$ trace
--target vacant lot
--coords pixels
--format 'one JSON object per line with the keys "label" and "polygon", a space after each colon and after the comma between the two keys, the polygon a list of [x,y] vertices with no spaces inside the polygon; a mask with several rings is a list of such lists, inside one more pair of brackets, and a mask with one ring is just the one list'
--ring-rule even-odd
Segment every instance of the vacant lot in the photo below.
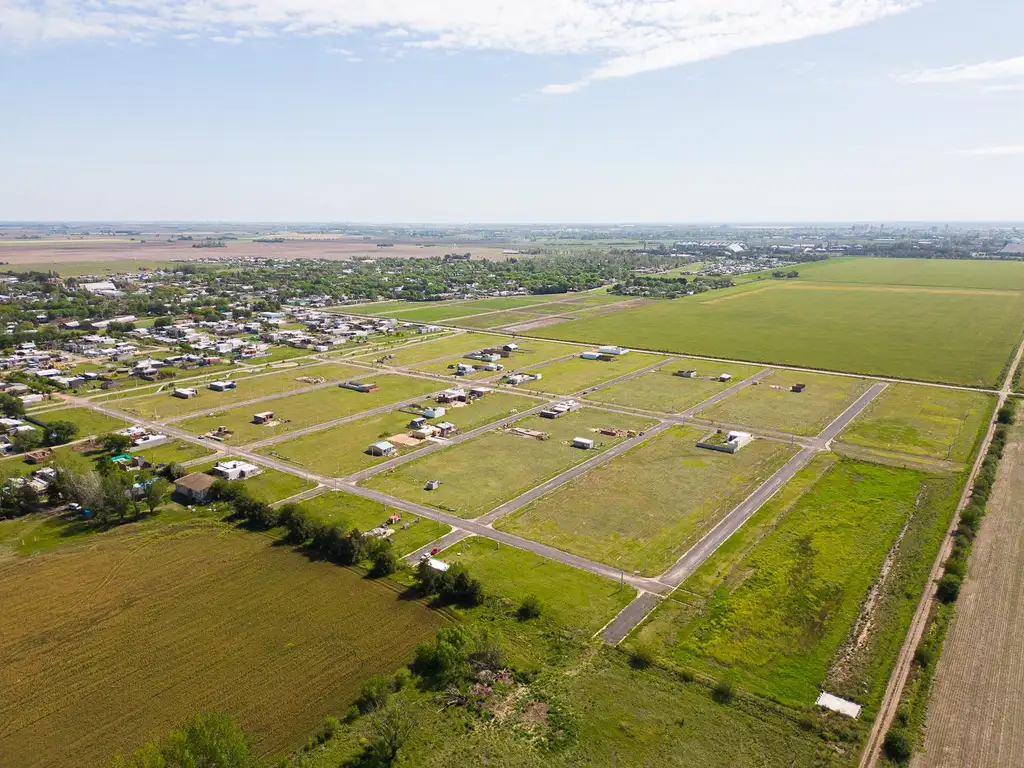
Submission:
{"label": "vacant lot", "polygon": [[[291,462],[302,468],[333,477],[341,477],[369,468],[388,459],[367,455],[366,450],[372,443],[399,434],[407,434],[413,412],[393,411],[387,413],[360,419],[261,449],[261,453]],[[531,400],[502,392],[496,392],[468,406],[449,409],[444,417],[427,421],[432,424],[445,421],[455,424],[463,433],[511,415],[515,411],[527,410],[538,404]],[[436,444],[429,441],[423,441],[415,446],[397,445],[399,455],[405,455]],[[434,401],[423,401],[432,405]]]}
{"label": "vacant lot", "polygon": [[655,364],[668,358],[661,356],[630,352],[607,361],[599,360],[586,360],[579,357],[559,362],[541,368],[536,371],[542,374],[542,379],[522,385],[522,388],[559,394],[571,394]]}
{"label": "vacant lot", "polygon": [[535,596],[540,600],[543,616],[551,617],[564,627],[580,630],[589,637],[598,631],[635,597],[636,591],[629,587],[622,589],[612,581],[541,557],[532,553],[507,546],[499,546],[494,542],[474,537],[464,541],[440,555],[447,562],[465,564],[476,578],[480,579],[487,593],[505,597],[514,609],[528,596]]}
{"label": "vacant lot", "polygon": [[213,526],[180,526],[165,530],[173,535],[114,533],[91,539],[91,545],[0,564],[0,609],[5,628],[0,638],[0,728],[5,762],[16,766],[104,765],[114,751],[126,751],[198,711],[222,711],[238,719],[266,754],[279,754],[298,748],[329,714],[343,714],[367,677],[390,672],[408,660],[414,646],[443,624],[440,616],[352,572],[272,546],[269,538]]}
{"label": "vacant lot", "polygon": [[[678,413],[702,402],[763,369],[759,367],[724,363],[711,363],[699,360],[680,360],[638,377],[597,391],[588,395],[589,399],[616,405],[666,413]],[[677,370],[686,370],[692,368],[697,370],[699,378],[684,378],[673,375]],[[719,382],[718,377],[723,374],[729,374],[733,379],[728,382]]]}
{"label": "vacant lot", "polygon": [[[722,422],[803,435],[816,435],[826,428],[870,386],[870,382],[862,379],[784,370],[778,370],[768,376],[699,413],[698,417]],[[791,392],[793,384],[804,383],[807,388],[801,393]]]}
{"label": "vacant lot", "polygon": [[76,439],[108,433],[126,427],[128,422],[92,410],[88,408],[64,408],[45,412],[34,417],[45,423],[64,421],[75,424],[78,428]]}
{"label": "vacant lot", "polygon": [[153,447],[132,450],[132,453],[143,456],[152,464],[171,463],[171,462],[182,463],[198,459],[213,454],[214,451],[192,443],[178,440],[173,440]]}
{"label": "vacant lot", "polygon": [[[394,511],[377,502],[341,492],[328,492],[301,503],[302,508],[319,521],[333,525],[345,532],[355,528],[363,532],[382,525]],[[408,513],[400,513],[404,520],[393,527],[395,533],[390,540],[397,554],[403,556],[451,532],[450,526]]]}
{"label": "vacant lot", "polygon": [[[263,468],[264,472],[254,477],[237,481],[241,485],[256,499],[268,503],[275,503],[316,487],[316,483],[275,469]],[[230,457],[221,458],[190,468],[194,472],[210,472],[217,462],[233,460]]]}
{"label": "vacant lot", "polygon": [[[363,411],[426,394],[441,389],[437,382],[396,375],[381,374],[377,375],[368,372],[358,380],[378,383],[380,388],[374,392],[362,393],[334,386],[308,393],[278,398],[264,403],[227,410],[187,420],[181,426],[185,429],[201,435],[223,424],[235,433],[226,442],[239,444],[271,438],[328,421],[353,415]],[[274,425],[252,424],[253,414],[272,410],[279,422]]]}
{"label": "vacant lot", "polygon": [[378,359],[387,353],[393,357],[385,362],[388,366],[406,367],[452,355],[459,355],[497,344],[502,338],[488,335],[469,333],[460,333],[434,340],[414,344],[390,351],[383,351],[359,357],[364,362]]}
{"label": "vacant lot", "polygon": [[239,402],[278,395],[313,386],[308,382],[297,381],[301,378],[323,378],[334,381],[365,376],[366,371],[354,367],[337,364],[322,364],[249,378],[235,378],[238,384],[236,389],[218,392],[209,389],[207,385],[186,383],[179,386],[193,386],[197,391],[197,398],[184,399],[173,396],[174,385],[168,385],[163,393],[131,400],[118,405],[118,409],[150,419],[165,419],[198,412],[219,410]]}
{"label": "vacant lot", "polygon": [[906,384],[889,386],[842,435],[843,442],[875,449],[918,455],[956,462],[966,462],[986,429],[993,412],[995,397],[987,394]]}
{"label": "vacant lot", "polygon": [[[641,430],[653,425],[650,420],[589,409],[582,409],[556,420],[530,417],[516,423],[513,427],[540,431],[549,435],[551,439],[543,440],[517,435],[508,430],[494,432],[412,461],[395,469],[376,475],[363,483],[368,487],[415,502],[445,510],[464,518],[475,518],[582,462],[625,439],[598,435],[592,431],[604,427]],[[595,438],[595,450],[573,449],[569,442],[576,436]],[[441,479],[441,487],[427,492],[424,487],[430,479]]]}
{"label": "vacant lot", "polygon": [[499,523],[497,527],[586,557],[649,576],[661,573],[693,546],[720,518],[752,492],[796,452],[787,445],[760,439],[733,455],[698,448],[694,445],[702,433],[676,426],[564,486]]}
{"label": "vacant lot", "polygon": [[482,329],[492,329],[530,321],[536,319],[539,315],[518,311],[506,311],[494,313],[478,315],[458,320],[458,326],[467,328]]}
{"label": "vacant lot", "polygon": [[765,281],[754,284],[672,301],[659,301],[644,307],[566,323],[539,330],[539,334],[560,339],[593,343],[613,343],[648,349],[798,365],[842,371],[974,385],[996,385],[1018,342],[1024,325],[1024,294],[1013,292],[906,288],[900,289]]}
{"label": "vacant lot", "polygon": [[[508,343],[517,343],[521,348],[500,361],[507,373],[519,370],[565,356],[579,353],[583,349],[575,345],[529,339],[520,340],[509,337],[493,336],[488,342],[476,348],[466,351],[475,351],[483,347],[500,347]],[[442,359],[434,363],[416,366],[416,370],[438,374],[452,373],[457,363],[480,364],[465,358],[460,353]],[[492,373],[482,373],[472,375],[477,378],[499,375]]]}
{"label": "vacant lot", "polygon": [[899,259],[852,257],[800,265],[797,269],[803,279],[815,282],[833,282],[1006,290],[1024,290],[1024,263],[1009,261],[979,261],[936,259]]}

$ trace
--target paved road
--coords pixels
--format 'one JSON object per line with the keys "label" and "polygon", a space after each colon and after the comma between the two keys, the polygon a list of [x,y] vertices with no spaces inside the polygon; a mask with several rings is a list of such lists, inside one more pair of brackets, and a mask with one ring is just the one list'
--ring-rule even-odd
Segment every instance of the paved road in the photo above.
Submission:
{"label": "paved road", "polygon": [[644,619],[660,602],[662,598],[655,594],[648,592],[642,592],[625,607],[600,633],[605,642],[612,644],[617,644],[627,637],[632,630],[641,623]]}
{"label": "paved road", "polygon": [[405,556],[405,560],[411,565],[415,565],[419,563],[422,558],[427,555],[436,548],[442,551],[446,550],[458,543],[473,536],[473,534],[459,529],[454,529],[441,538],[429,543]]}
{"label": "paved road", "polygon": [[719,392],[707,400],[697,404],[688,409],[684,410],[679,416],[683,418],[691,418],[702,411],[712,406],[738,392],[752,385],[774,372],[773,368],[766,368]]}
{"label": "paved road", "polygon": [[828,447],[829,443],[869,406],[871,402],[887,388],[888,384],[884,382],[876,382],[822,432],[816,438],[823,449]]}

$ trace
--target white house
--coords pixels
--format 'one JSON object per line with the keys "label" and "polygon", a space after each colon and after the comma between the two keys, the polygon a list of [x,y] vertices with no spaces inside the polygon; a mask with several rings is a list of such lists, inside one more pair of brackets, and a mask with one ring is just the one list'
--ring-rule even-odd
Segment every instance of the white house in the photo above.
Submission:
{"label": "white house", "polygon": [[236,460],[231,460],[217,463],[213,468],[213,472],[224,479],[229,480],[237,480],[246,479],[262,473],[262,469],[256,465]]}
{"label": "white house", "polygon": [[385,457],[394,455],[398,452],[394,445],[386,441],[380,441],[370,445],[366,451],[372,456],[383,456]]}
{"label": "white house", "polygon": [[425,418],[430,419],[440,418],[445,416],[447,412],[446,408],[438,406],[431,406],[424,409],[423,414]]}
{"label": "white house", "polygon": [[198,393],[194,388],[179,388],[173,390],[173,396],[183,399],[191,399],[196,397]]}

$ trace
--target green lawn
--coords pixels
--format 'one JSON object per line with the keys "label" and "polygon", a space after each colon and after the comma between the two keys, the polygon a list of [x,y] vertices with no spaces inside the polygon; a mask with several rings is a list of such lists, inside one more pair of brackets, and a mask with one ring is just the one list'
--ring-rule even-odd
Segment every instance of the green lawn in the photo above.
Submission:
{"label": "green lawn", "polygon": [[[229,377],[238,382],[237,389],[220,392],[210,390],[206,384],[196,384],[197,397],[189,400],[173,397],[174,385],[168,385],[164,392],[132,400],[121,405],[119,409],[150,419],[163,419],[194,413],[222,409],[235,403],[283,393],[312,386],[308,383],[296,380],[301,377],[324,378],[331,382],[364,376],[366,372],[355,367],[338,364],[322,364],[253,377]],[[267,409],[273,408],[268,404]]]}
{"label": "green lawn", "polygon": [[[203,434],[223,425],[234,431],[234,435],[226,442],[240,444],[270,438],[331,420],[350,416],[369,409],[423,395],[441,388],[436,382],[391,374],[375,374],[367,372],[359,380],[377,382],[381,388],[369,393],[360,393],[335,386],[307,393],[283,397],[252,406],[244,406],[190,419],[182,423],[182,428],[198,434]],[[281,422],[275,426],[252,424],[253,413],[272,410]]]}
{"label": "green lawn", "polygon": [[507,311],[470,317],[457,322],[460,327],[479,329],[486,329],[499,328],[503,326],[527,322],[536,319],[536,315],[523,312]]}
{"label": "green lawn", "polygon": [[144,456],[151,463],[155,465],[163,463],[182,463],[194,460],[213,454],[213,450],[186,441],[174,440],[154,447],[138,449],[131,452]]}
{"label": "green lawn", "polygon": [[536,330],[538,335],[572,341],[613,344],[650,349],[970,385],[996,385],[1020,338],[1024,320],[1024,294],[1015,292],[903,288],[804,283],[798,281],[767,281],[675,300],[661,300],[644,307],[574,321]]}
{"label": "green lawn", "polygon": [[796,453],[792,446],[759,439],[732,455],[695,447],[701,432],[676,426],[643,444],[589,472],[496,524],[499,528],[575,554],[649,576],[663,572],[707,533],[716,523]]}
{"label": "green lawn", "polygon": [[[254,498],[267,503],[278,502],[307,490],[317,487],[315,483],[281,471],[264,467],[262,473],[253,477],[238,481]],[[190,472],[204,472],[209,473],[218,462],[234,460],[231,457],[219,457],[209,462],[190,468]]]}
{"label": "green lawn", "polygon": [[387,354],[393,355],[392,359],[387,360],[386,365],[397,367],[408,367],[424,362],[452,355],[459,355],[497,344],[502,337],[471,333],[452,335],[418,344],[414,344],[394,350],[385,350],[358,357],[360,361],[371,362]]}
{"label": "green lawn", "polygon": [[77,408],[65,408],[47,411],[34,417],[46,423],[65,421],[73,423],[78,427],[77,439],[108,433],[126,427],[127,421],[111,417],[88,408],[79,407]]}
{"label": "green lawn", "polygon": [[[638,377],[592,393],[587,398],[597,401],[622,406],[669,413],[679,413],[706,400],[763,369],[761,367],[683,359]],[[677,370],[696,369],[700,378],[684,378],[673,375]],[[728,382],[720,382],[717,377],[726,373],[734,377]]]}
{"label": "green lawn", "polygon": [[480,578],[487,595],[498,595],[511,601],[513,610],[528,596],[536,596],[541,603],[543,616],[549,616],[561,625],[581,630],[588,636],[598,631],[636,596],[636,591],[630,587],[622,588],[615,582],[541,557],[532,553],[473,536],[439,555],[448,563],[464,563],[475,578]]}
{"label": "green lawn", "polygon": [[[324,475],[341,477],[376,465],[388,459],[367,455],[366,450],[371,443],[396,435],[408,433],[412,412],[392,411],[352,422],[263,448],[259,452]],[[455,424],[463,433],[508,416],[515,411],[529,410],[535,403],[522,397],[502,392],[495,392],[469,406],[450,408],[444,417],[427,421],[433,424],[444,421]],[[406,455],[434,444],[429,441],[424,441],[417,446],[398,445],[399,455]],[[433,400],[425,400],[423,404],[435,405]]]}
{"label": "green lawn", "polygon": [[[577,354],[583,350],[580,346],[530,339],[518,339],[513,337],[491,336],[485,343],[464,351],[473,352],[485,347],[501,347],[509,343],[516,343],[521,348],[498,362],[505,367],[504,373],[508,373],[571,354]],[[439,374],[451,374],[457,363],[484,364],[466,358],[460,354],[456,354],[428,365],[417,365],[416,369],[425,372]],[[470,377],[484,377],[498,375],[493,373],[481,372]]]}
{"label": "green lawn", "polygon": [[[556,420],[530,417],[513,426],[549,433],[550,439],[544,441],[516,435],[507,430],[497,431],[431,454],[370,478],[362,485],[411,501],[446,510],[463,518],[475,518],[582,462],[625,439],[595,435],[592,430],[604,427],[639,430],[647,429],[654,423],[649,420],[590,409],[582,409]],[[569,443],[574,436],[592,437],[597,442],[593,451],[572,448]],[[439,490],[426,491],[423,485],[430,479],[442,480]]]}
{"label": "green lawn", "polygon": [[571,394],[654,364],[667,357],[631,352],[608,361],[596,360],[585,360],[579,357],[538,368],[536,372],[542,374],[542,379],[522,385],[524,389],[562,394]]}
{"label": "green lawn", "polygon": [[995,397],[987,394],[960,390],[952,390],[906,384],[889,386],[842,435],[843,442],[870,448],[924,456],[956,462],[966,462],[971,456],[978,441],[986,430],[994,409]]}
{"label": "green lawn", "polygon": [[[752,427],[775,430],[803,435],[816,435],[823,430],[861,395],[870,385],[869,381],[857,378],[784,370],[778,370],[755,383],[697,414],[701,418]],[[789,390],[795,383],[805,383],[806,389],[799,394]]]}
{"label": "green lawn", "polygon": [[[395,510],[390,510],[380,503],[342,492],[328,492],[301,503],[301,507],[318,521],[334,525],[346,532],[354,528],[365,531],[382,525]],[[450,526],[432,520],[407,513],[400,513],[403,517],[402,522],[392,526],[396,533],[390,539],[397,554],[403,556],[451,532]]]}

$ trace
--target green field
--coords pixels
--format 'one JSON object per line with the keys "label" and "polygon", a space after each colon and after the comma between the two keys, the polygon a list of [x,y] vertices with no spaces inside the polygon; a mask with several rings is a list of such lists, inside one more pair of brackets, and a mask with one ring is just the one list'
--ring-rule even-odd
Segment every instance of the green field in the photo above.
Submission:
{"label": "green field", "polygon": [[[418,503],[445,510],[464,518],[475,518],[547,480],[594,456],[598,450],[606,449],[625,439],[595,435],[592,430],[604,427],[641,430],[653,425],[650,420],[583,408],[554,421],[533,416],[516,423],[515,427],[543,431],[551,436],[545,441],[516,435],[506,430],[494,432],[431,454],[370,478],[362,484],[370,488]],[[572,448],[569,443],[576,436],[595,438],[595,449],[591,451]],[[427,492],[423,486],[430,479],[441,479],[441,487]]]}
{"label": "green field", "polygon": [[78,408],[65,408],[47,411],[34,417],[43,422],[48,423],[59,421],[65,421],[73,423],[78,427],[77,439],[103,434],[127,427],[126,421],[108,416],[88,408],[80,407]]}
{"label": "green field", "polygon": [[528,596],[535,596],[540,600],[543,615],[549,616],[562,626],[581,630],[588,637],[598,631],[636,596],[636,591],[630,587],[622,588],[614,582],[513,547],[496,545],[493,541],[472,537],[443,552],[439,557],[450,563],[464,563],[475,577],[480,579],[487,593],[499,595],[509,600],[514,609]]}
{"label": "green field", "polygon": [[537,329],[537,335],[580,342],[615,344],[650,349],[970,385],[989,386],[997,384],[1020,339],[1024,320],[1024,293],[933,288],[907,288],[805,284],[798,281],[767,281],[671,301],[659,300],[647,306]]}
{"label": "green field", "polygon": [[392,350],[386,350],[359,357],[362,362],[371,362],[387,354],[394,356],[385,363],[394,367],[407,367],[431,360],[478,350],[485,347],[492,346],[501,341],[501,337],[470,333],[464,333],[445,337]]}
{"label": "green field", "polygon": [[[763,369],[755,366],[682,359],[633,379],[597,391],[588,395],[588,399],[615,405],[667,413],[679,413],[706,400]],[[684,378],[673,375],[676,370],[696,369],[700,378]],[[732,375],[731,382],[721,382],[716,379],[722,374]]]}
{"label": "green field", "polygon": [[321,364],[253,377],[231,378],[239,383],[236,389],[217,393],[204,385],[196,384],[197,397],[187,400],[172,396],[174,385],[167,385],[164,392],[132,400],[119,405],[117,409],[151,419],[165,419],[198,412],[218,410],[239,402],[286,393],[292,390],[306,388],[314,385],[297,381],[298,377],[319,377],[334,381],[365,376],[365,370],[339,364]]}
{"label": "green field", "polygon": [[697,448],[695,444],[702,432],[675,426],[638,447],[589,472],[496,524],[498,528],[576,554],[652,577],[664,571],[696,543],[715,524],[796,453],[792,446],[759,439],[733,455]]}
{"label": "green field", "polygon": [[[378,382],[380,389],[365,394],[334,386],[312,392],[282,397],[263,403],[226,410],[190,419],[180,425],[185,429],[200,435],[224,425],[235,432],[226,442],[239,444],[271,438],[328,421],[353,415],[369,409],[423,395],[441,388],[436,382],[390,374],[375,375],[370,371],[358,380]],[[275,426],[252,424],[253,413],[272,410],[282,422]]]}
{"label": "green field", "polygon": [[[253,477],[237,481],[251,494],[252,498],[271,504],[275,503],[316,487],[316,483],[275,469],[263,467],[263,472]],[[216,459],[189,469],[193,472],[204,472],[212,474],[211,470],[219,462],[233,460],[234,457],[219,457]]]}
{"label": "green field", "polygon": [[[507,357],[498,362],[505,367],[503,374],[519,370],[561,357],[581,352],[581,346],[531,339],[516,339],[512,337],[492,336],[484,345],[464,351],[476,351],[484,347],[500,347],[508,343],[517,343],[521,350],[512,353]],[[457,354],[434,363],[415,366],[416,370],[429,373],[442,374],[452,373],[450,366],[454,367],[457,363],[482,364],[477,361],[469,360]],[[480,372],[469,377],[473,378],[495,376],[495,373]]]}
{"label": "green field", "polygon": [[479,329],[489,329],[526,322],[536,319],[536,315],[519,312],[509,311],[471,317],[457,321],[460,327]]}
{"label": "green field", "polygon": [[842,434],[842,442],[874,449],[918,455],[956,462],[967,462],[986,429],[995,405],[995,397],[987,394],[906,384],[889,386]]}
{"label": "green field", "polygon": [[[888,551],[918,503],[927,474],[843,460],[833,464],[756,547],[735,564],[702,605],[690,606],[672,600],[659,610],[644,631],[660,640],[660,647],[672,662],[717,675],[727,673],[751,691],[799,708],[813,703],[837,653],[850,633],[871,584],[878,576]],[[911,592],[907,601],[911,606],[920,592]],[[688,584],[681,586],[680,599],[685,601]],[[887,623],[875,632],[888,632]]]}
{"label": "green field", "polygon": [[[802,435],[817,435],[858,398],[870,385],[869,381],[856,378],[786,370],[778,370],[755,383],[697,414],[700,418],[757,428],[775,430]],[[795,383],[806,383],[806,389],[799,394],[789,390]]]}
{"label": "green field", "polygon": [[213,450],[193,443],[179,440],[173,440],[156,446],[133,450],[132,453],[143,456],[152,464],[157,465],[163,463],[183,463],[194,460],[213,454]]}
{"label": "green field", "polygon": [[[377,502],[341,492],[328,492],[301,503],[300,506],[318,521],[336,526],[346,533],[354,528],[364,532],[384,524],[394,511]],[[403,556],[443,536],[452,530],[448,525],[407,513],[402,513],[403,521],[393,526],[395,533],[390,540],[398,556]]]}
{"label": "green field", "polygon": [[816,282],[832,282],[1004,290],[1024,290],[1024,263],[1016,261],[996,261],[937,259],[900,259],[851,257],[799,265],[793,268],[800,272],[800,279]]}
{"label": "green field", "polygon": [[542,380],[522,384],[520,388],[559,394],[572,394],[654,364],[667,358],[660,356],[631,352],[608,361],[598,360],[585,360],[579,357],[559,362],[537,369],[542,375]]}
{"label": "green field", "polygon": [[[412,412],[393,411],[353,421],[292,440],[280,442],[259,450],[263,454],[292,463],[298,467],[333,477],[341,477],[369,468],[388,459],[367,455],[366,450],[371,443],[396,435],[408,433]],[[528,410],[536,405],[533,401],[502,392],[495,392],[471,405],[460,408],[450,408],[444,417],[427,421],[433,425],[444,420],[454,424],[464,433],[510,415],[514,411]],[[399,455],[405,455],[435,444],[429,441],[424,441],[416,446],[397,445]],[[435,401],[424,401],[432,406]]]}

